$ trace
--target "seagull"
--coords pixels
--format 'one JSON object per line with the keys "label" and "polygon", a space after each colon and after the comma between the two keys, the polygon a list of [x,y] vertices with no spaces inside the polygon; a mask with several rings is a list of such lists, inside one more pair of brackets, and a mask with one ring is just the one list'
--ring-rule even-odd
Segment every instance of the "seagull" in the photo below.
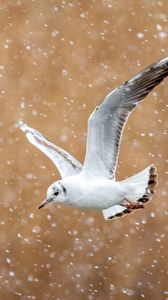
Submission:
{"label": "seagull", "polygon": [[156,86],[168,75],[168,57],[156,62],[149,66],[129,80],[125,82],[108,94],[102,102],[95,109],[89,118],[88,123],[87,142],[85,159],[83,165],[66,151],[52,143],[41,133],[30,127],[20,120],[18,124],[20,128],[26,135],[29,141],[51,159],[61,174],[61,179],[51,184],[48,189],[46,199],[40,204],[39,209],[50,203],[56,203],[70,205],[74,207],[85,209],[101,210],[106,221],[114,218],[123,216],[143,207],[150,200],[152,195],[155,191],[154,188],[157,184],[157,176],[155,164],[150,165],[142,171],[121,181],[115,181],[115,174],[118,158],[119,148],[124,127],[131,112],[152,90]]}

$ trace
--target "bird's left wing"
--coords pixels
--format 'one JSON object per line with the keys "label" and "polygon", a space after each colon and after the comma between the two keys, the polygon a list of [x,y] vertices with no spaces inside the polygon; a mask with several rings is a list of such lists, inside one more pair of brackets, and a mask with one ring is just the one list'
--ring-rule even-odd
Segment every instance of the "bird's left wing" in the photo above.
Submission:
{"label": "bird's left wing", "polygon": [[113,178],[114,176],[117,160],[122,131],[127,120],[131,112],[141,100],[151,92],[153,88],[159,84],[168,74],[168,57],[167,57],[157,62],[152,64],[129,80],[121,85],[110,93],[98,107],[93,112],[89,119],[88,125],[87,148],[84,166],[81,173],[94,176],[103,176],[109,178]]}
{"label": "bird's left wing", "polygon": [[31,128],[21,121],[19,121],[18,124],[21,130],[25,133],[27,138],[28,138],[29,142],[36,146],[39,149],[51,159],[58,169],[60,173],[62,178],[65,177],[74,175],[80,173],[82,166],[80,162],[67,152],[65,151],[61,148],[53,144],[43,135],[39,132],[32,128]]}

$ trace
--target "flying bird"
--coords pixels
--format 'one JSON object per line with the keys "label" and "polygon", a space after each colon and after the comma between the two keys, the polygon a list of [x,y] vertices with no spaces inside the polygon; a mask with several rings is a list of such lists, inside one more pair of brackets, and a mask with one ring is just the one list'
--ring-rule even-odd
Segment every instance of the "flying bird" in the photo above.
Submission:
{"label": "flying bird", "polygon": [[142,171],[133,176],[120,181],[115,181],[115,174],[117,163],[120,143],[124,127],[129,116],[132,110],[140,103],[142,99],[150,93],[154,87],[160,83],[168,74],[168,56],[160,61],[156,62],[149,66],[129,80],[125,82],[108,94],[102,102],[95,108],[88,121],[87,145],[85,159],[83,165],[71,155],[61,148],[51,143],[44,135],[20,121],[18,123],[21,129],[26,135],[29,141],[49,157],[59,170],[62,179],[51,184],[48,189],[46,199],[40,204],[39,209],[50,203],[60,203],[75,206],[73,207],[101,210],[105,219],[108,220],[125,215],[141,208],[148,202],[155,191],[154,188],[157,183],[157,175],[155,165],[150,165]]}

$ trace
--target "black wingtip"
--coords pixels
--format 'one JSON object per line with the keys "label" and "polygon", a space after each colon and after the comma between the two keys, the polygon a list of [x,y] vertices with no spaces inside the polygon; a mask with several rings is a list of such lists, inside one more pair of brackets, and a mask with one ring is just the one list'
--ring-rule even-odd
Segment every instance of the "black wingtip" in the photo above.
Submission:
{"label": "black wingtip", "polygon": [[40,204],[42,205],[39,205],[38,209],[40,209],[46,205],[44,204]]}

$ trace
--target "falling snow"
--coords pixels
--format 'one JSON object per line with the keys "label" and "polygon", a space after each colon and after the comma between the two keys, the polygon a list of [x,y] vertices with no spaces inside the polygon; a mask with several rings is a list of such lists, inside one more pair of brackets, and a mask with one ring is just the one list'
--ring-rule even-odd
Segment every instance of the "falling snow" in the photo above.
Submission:
{"label": "falling snow", "polygon": [[143,39],[144,37],[144,33],[140,32],[139,31],[136,35],[138,39]]}
{"label": "falling snow", "polygon": [[92,300],[115,299],[143,299],[168,300],[167,236],[168,230],[167,219],[168,215],[167,194],[168,183],[167,156],[167,105],[168,81],[166,80],[135,110],[125,128],[116,177],[120,180],[139,171],[148,165],[156,163],[159,175],[159,181],[156,194],[146,207],[129,216],[108,222],[104,222],[101,212],[80,210],[58,205],[50,205],[39,212],[38,206],[46,196],[46,190],[50,183],[60,178],[57,170],[48,159],[28,142],[19,130],[16,122],[20,119],[42,132],[52,141],[69,152],[82,162],[84,159],[88,116],[105,95],[144,67],[156,60],[167,55],[168,22],[167,15],[168,6],[167,1],[132,1],[127,2],[107,0],[99,1],[43,1],[43,6],[37,0],[27,1],[18,0],[5,2],[0,4],[1,24],[0,96],[1,108],[0,131],[0,161],[1,211],[0,226],[1,230],[0,249],[0,299],[41,300],[64,300],[85,299]]}

